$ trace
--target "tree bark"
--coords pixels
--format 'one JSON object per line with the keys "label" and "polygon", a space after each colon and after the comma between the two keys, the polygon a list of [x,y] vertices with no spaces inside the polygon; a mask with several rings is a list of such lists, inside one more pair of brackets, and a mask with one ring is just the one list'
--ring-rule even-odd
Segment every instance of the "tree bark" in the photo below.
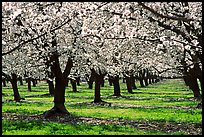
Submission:
{"label": "tree bark", "polygon": [[125,82],[126,80],[126,83],[127,89],[129,93],[133,93],[132,88],[132,81],[131,77],[126,77]]}
{"label": "tree bark", "polygon": [[93,83],[94,79],[93,72],[91,72],[91,75],[88,81],[88,83],[89,87],[87,88],[92,89],[93,89]]}
{"label": "tree bark", "polygon": [[133,76],[131,76],[132,82],[132,89],[137,89],[135,82],[136,82],[135,79],[135,77]]}
{"label": "tree bark", "polygon": [[27,79],[28,87],[28,91],[31,91],[31,78],[29,78]]}
{"label": "tree bark", "polygon": [[101,87],[104,87],[105,80],[103,78],[101,82]]}
{"label": "tree bark", "polygon": [[100,93],[100,90],[101,84],[104,78],[105,74],[101,74],[101,71],[100,74],[97,74],[94,69],[91,69],[94,79],[95,83],[95,88],[94,97],[94,101],[92,102],[96,103],[105,102],[103,101],[102,101]]}
{"label": "tree bark", "polygon": [[114,92],[113,96],[121,96],[120,91],[119,77],[120,76],[116,76],[115,78],[114,76],[112,80],[114,88]]}
{"label": "tree bark", "polygon": [[113,84],[113,81],[111,76],[108,76],[108,81],[110,86],[114,85]]}
{"label": "tree bark", "polygon": [[20,86],[21,85],[23,85],[23,82],[22,77],[19,77]]}
{"label": "tree bark", "polygon": [[[70,73],[72,66],[73,68],[73,63],[71,59],[72,58],[68,58],[68,60],[64,71],[63,74],[60,67],[59,58],[59,57],[57,53],[54,53],[51,57],[52,61],[53,59],[53,64],[51,66],[51,70],[55,77],[55,83],[54,100],[54,107],[52,109],[45,112],[44,115],[45,118],[51,117],[52,115],[56,113],[69,114],[69,113],[66,108],[64,104],[65,102],[65,97],[66,81],[67,78]],[[55,40],[52,44],[55,42],[56,42]]]}
{"label": "tree bark", "polygon": [[36,88],[36,81],[33,77],[31,80],[34,88],[35,86]]}
{"label": "tree bark", "polygon": [[76,82],[77,86],[80,86],[80,76],[78,77],[76,77]]}
{"label": "tree bark", "polygon": [[145,87],[143,81],[143,79],[141,78],[139,79],[141,87]]}
{"label": "tree bark", "polygon": [[69,80],[71,81],[72,89],[73,92],[78,92],[77,89],[76,82],[77,81],[73,79]]}
{"label": "tree bark", "polygon": [[6,87],[6,82],[5,78],[2,79],[3,87]]}
{"label": "tree bark", "polygon": [[47,80],[47,81],[49,88],[49,94],[52,96],[54,96],[54,92],[55,88],[54,90],[54,85],[53,81],[49,80]]}
{"label": "tree bark", "polygon": [[21,99],[20,95],[18,91],[17,84],[17,75],[13,73],[12,75],[11,73],[11,80],[10,81],[13,89],[14,95],[14,101],[19,102]]}

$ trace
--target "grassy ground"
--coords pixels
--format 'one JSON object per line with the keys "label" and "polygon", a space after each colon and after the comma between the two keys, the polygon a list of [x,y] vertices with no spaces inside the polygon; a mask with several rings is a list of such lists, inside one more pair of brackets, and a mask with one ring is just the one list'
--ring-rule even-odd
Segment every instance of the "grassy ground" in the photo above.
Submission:
{"label": "grassy ground", "polygon": [[[32,92],[28,92],[26,84],[18,87],[21,97],[23,97],[27,100],[20,102],[9,102],[5,100],[13,100],[13,93],[10,85],[8,83],[7,87],[2,87],[2,92],[5,94],[2,97],[3,104],[2,105],[2,135],[12,135],[16,134],[25,135],[36,135],[34,134],[49,135],[53,134],[62,135],[122,135],[120,134],[129,135],[175,135],[198,134],[202,134],[202,109],[196,109],[196,107],[199,102],[194,99],[192,91],[188,89],[180,79],[172,79],[149,85],[142,89],[137,81],[137,89],[133,90],[134,94],[127,93],[126,86],[121,80],[120,84],[122,97],[117,98],[111,96],[113,93],[113,87],[106,82],[104,87],[101,88],[101,96],[104,101],[109,103],[101,105],[100,104],[96,105],[89,103],[94,100],[94,90],[88,89],[88,85],[82,82],[78,89],[79,92],[73,92],[70,86],[67,87],[65,97],[66,95],[66,101],[65,106],[72,116],[70,119],[63,117],[52,120],[48,120],[38,117],[44,112],[52,108],[53,106],[53,97],[49,96],[42,96],[48,93],[48,85],[43,81],[36,86],[38,87],[32,87]],[[78,119],[73,121],[76,117]]]}

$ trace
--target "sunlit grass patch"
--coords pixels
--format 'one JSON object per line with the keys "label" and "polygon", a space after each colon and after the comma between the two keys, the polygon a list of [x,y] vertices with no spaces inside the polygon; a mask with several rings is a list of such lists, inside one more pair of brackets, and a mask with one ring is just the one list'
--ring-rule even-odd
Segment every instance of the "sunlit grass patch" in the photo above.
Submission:
{"label": "sunlit grass patch", "polygon": [[2,124],[3,128],[2,134],[5,135],[158,135],[183,134],[178,132],[174,133],[168,133],[156,131],[151,131],[139,130],[128,125],[117,125],[113,124],[107,125],[100,125],[80,124],[60,123],[52,122],[32,121],[27,121],[23,120],[17,121],[7,120],[3,120]]}

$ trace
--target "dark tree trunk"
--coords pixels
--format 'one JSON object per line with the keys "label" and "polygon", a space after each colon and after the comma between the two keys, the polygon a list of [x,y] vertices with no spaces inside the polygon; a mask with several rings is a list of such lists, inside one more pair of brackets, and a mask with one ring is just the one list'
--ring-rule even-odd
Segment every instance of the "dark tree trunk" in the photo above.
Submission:
{"label": "dark tree trunk", "polygon": [[77,92],[76,80],[71,79],[70,82],[71,80],[72,90],[73,92]]}
{"label": "dark tree trunk", "polygon": [[93,89],[93,81],[88,81],[88,83],[89,87],[87,88],[92,89]]}
{"label": "dark tree trunk", "polygon": [[141,78],[139,79],[141,87],[145,87],[143,81],[143,79]]}
{"label": "dark tree trunk", "polygon": [[6,80],[4,79],[2,79],[3,87],[6,87]]}
{"label": "dark tree trunk", "polygon": [[125,78],[122,78],[122,82],[125,83],[126,83]]}
{"label": "dark tree trunk", "polygon": [[112,79],[112,80],[114,88],[114,92],[113,96],[121,96],[120,91],[119,77],[120,76],[117,76]]}
{"label": "dark tree trunk", "polygon": [[13,73],[11,76],[12,76],[10,81],[13,89],[14,95],[14,99],[17,103],[18,102],[21,100],[20,95],[18,91],[17,84],[17,75]]}
{"label": "dark tree trunk", "polygon": [[189,85],[191,90],[193,91],[195,99],[196,98],[200,98],[201,96],[199,87],[197,82],[197,78],[193,77],[191,77],[191,81],[190,85]]}
{"label": "dark tree trunk", "polygon": [[94,79],[93,72],[91,72],[91,75],[88,81],[88,83],[89,87],[87,88],[92,89],[93,89],[93,83]]}
{"label": "dark tree trunk", "polygon": [[135,77],[131,76],[132,82],[132,89],[137,89],[135,82],[136,82],[135,79]]}
{"label": "dark tree trunk", "polygon": [[145,82],[145,86],[148,86],[148,78],[145,78],[144,81]]}
{"label": "dark tree trunk", "polygon": [[31,78],[29,78],[27,79],[28,87],[28,91],[31,91]]}
{"label": "dark tree trunk", "polygon": [[98,79],[96,79],[95,82],[95,92],[94,96],[95,94],[94,99],[94,103],[97,103],[102,102],[100,95],[100,91],[101,81]]}
{"label": "dark tree trunk", "polygon": [[55,88],[54,90],[54,85],[53,81],[49,80],[47,80],[47,81],[49,88],[49,94],[52,96],[54,96],[54,92]]}
{"label": "dark tree trunk", "polygon": [[70,78],[66,78],[65,82],[66,80],[66,85],[64,86],[68,87],[69,79]]}
{"label": "dark tree trunk", "polygon": [[23,85],[23,82],[22,77],[19,77],[20,86],[21,85]]}
{"label": "dark tree trunk", "polygon": [[132,81],[131,77],[126,77],[126,81],[125,79],[126,83],[127,89],[129,93],[133,93],[132,88]]}
{"label": "dark tree trunk", "polygon": [[102,101],[100,93],[100,90],[101,84],[104,78],[105,74],[101,74],[101,72],[99,71],[100,74],[97,74],[94,69],[91,69],[94,79],[95,83],[95,92],[93,93],[95,93],[94,97],[94,101],[92,102],[96,103],[105,102],[103,101]]}
{"label": "dark tree trunk", "polygon": [[101,82],[101,87],[104,87],[105,80],[103,79]]}
{"label": "dark tree trunk", "polygon": [[151,77],[149,79],[149,84],[152,84]]}
{"label": "dark tree trunk", "polygon": [[36,87],[36,80],[32,78],[31,80],[32,80],[33,87]]}
{"label": "dark tree trunk", "polygon": [[108,79],[109,85],[112,86],[113,85],[113,81],[111,76],[109,76]]}
{"label": "dark tree trunk", "polygon": [[76,77],[76,82],[77,86],[80,86],[80,77]]}
{"label": "dark tree trunk", "polygon": [[[69,114],[69,113],[66,108],[64,104],[65,102],[65,97],[66,81],[67,78],[70,73],[72,66],[73,68],[73,63],[71,59],[72,58],[68,58],[68,59],[64,72],[62,73],[60,66],[58,55],[59,54],[55,53],[51,56],[51,60],[55,61],[54,62],[51,67],[51,70],[53,74],[54,74],[56,78],[55,79],[55,83],[54,100],[54,107],[50,110],[49,110],[44,113],[44,117],[47,118],[51,116],[56,113],[58,113]],[[55,46],[56,46],[56,42],[55,40],[51,43]]]}

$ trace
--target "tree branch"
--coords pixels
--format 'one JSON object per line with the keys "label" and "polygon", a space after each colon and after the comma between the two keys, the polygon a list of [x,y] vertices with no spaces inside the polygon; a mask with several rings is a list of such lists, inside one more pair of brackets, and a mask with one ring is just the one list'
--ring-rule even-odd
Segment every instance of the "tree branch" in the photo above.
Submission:
{"label": "tree branch", "polygon": [[[9,51],[4,53],[2,53],[2,56],[9,54],[16,50],[20,48],[25,44],[37,39],[47,34],[49,32],[46,32],[32,39],[30,39],[21,43],[16,47]],[[70,19],[69,19],[60,25],[49,31],[52,32],[56,30],[59,29],[66,24],[72,20]]]}
{"label": "tree branch", "polygon": [[163,18],[175,20],[184,21],[185,22],[194,21],[194,19],[188,19],[183,17],[179,17],[171,16],[163,15],[157,12],[151,8],[140,2],[138,2],[138,5],[140,5],[147,10],[151,12],[157,16]]}

